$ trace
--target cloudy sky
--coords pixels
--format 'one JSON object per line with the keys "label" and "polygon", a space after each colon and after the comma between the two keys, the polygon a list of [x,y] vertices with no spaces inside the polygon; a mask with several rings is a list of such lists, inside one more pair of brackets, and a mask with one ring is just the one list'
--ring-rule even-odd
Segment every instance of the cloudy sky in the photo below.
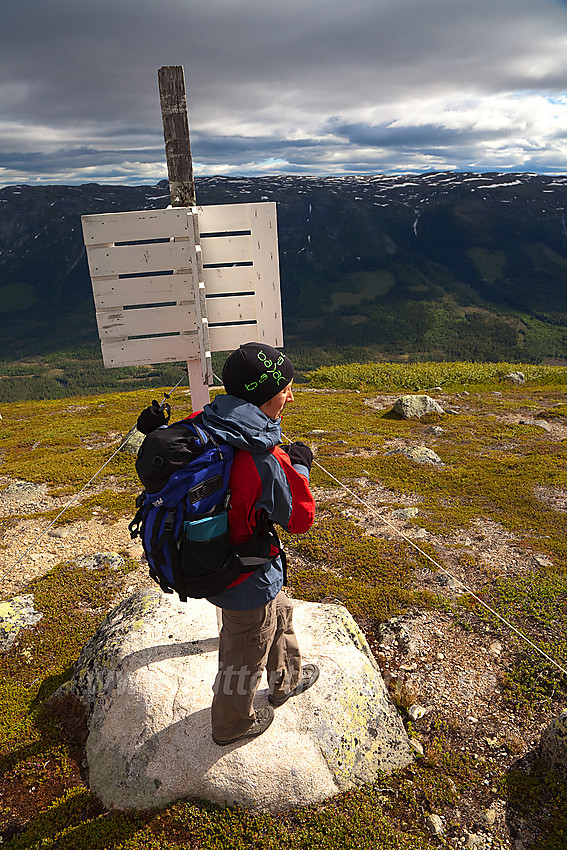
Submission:
{"label": "cloudy sky", "polygon": [[18,183],[154,183],[167,176],[156,71],[163,65],[183,65],[185,72],[195,173],[199,175],[289,173],[323,175],[424,172],[441,170],[567,173],[567,0],[95,0],[0,0],[0,186]]}

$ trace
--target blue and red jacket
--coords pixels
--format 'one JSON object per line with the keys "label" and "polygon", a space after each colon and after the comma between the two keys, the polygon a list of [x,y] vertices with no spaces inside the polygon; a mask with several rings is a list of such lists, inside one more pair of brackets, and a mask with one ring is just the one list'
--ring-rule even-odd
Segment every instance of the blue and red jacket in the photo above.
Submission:
{"label": "blue and red jacket", "polygon": [[[231,541],[234,546],[248,542],[252,536],[259,517],[263,511],[268,520],[282,527],[292,535],[307,532],[313,523],[315,508],[314,500],[309,488],[309,471],[305,466],[292,464],[287,453],[279,446],[281,439],[280,419],[274,421],[253,404],[229,395],[218,395],[211,404],[205,406],[202,415],[202,425],[215,437],[230,444],[236,449],[229,480],[231,495],[229,518]],[[277,549],[273,548],[270,558],[251,572],[242,573],[239,578],[218,595],[209,599],[215,605],[235,610],[249,610],[265,605],[275,597],[284,584],[284,569]]]}

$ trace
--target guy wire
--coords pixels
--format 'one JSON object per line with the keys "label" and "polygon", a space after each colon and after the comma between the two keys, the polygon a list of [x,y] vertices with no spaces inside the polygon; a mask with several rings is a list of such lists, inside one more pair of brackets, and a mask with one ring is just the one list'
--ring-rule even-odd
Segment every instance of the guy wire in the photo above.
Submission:
{"label": "guy wire", "polygon": [[53,520],[35,539],[18,559],[5,573],[0,576],[0,583],[21,562],[34,547],[48,532],[55,524],[58,520],[89,486],[103,470],[122,449],[128,440],[128,436],[109,458],[105,462],[100,468],[82,488],[81,490],[76,493]]}
{"label": "guy wire", "polygon": [[[338,479],[313,458],[313,463],[335,482],[364,506],[408,543],[423,556],[445,574],[455,581],[473,598],[542,656],[567,676],[567,670],[533,642],[509,621],[485,602],[466,585],[455,577],[432,557],[421,549],[413,540],[401,531],[374,508],[366,502],[355,492]],[[287,435],[282,432],[282,436],[291,443],[292,441]]]}
{"label": "guy wire", "polygon": [[[567,676],[567,670],[546,653],[519,630],[508,620],[486,603],[465,584],[453,576],[450,572],[424,551],[410,538],[401,531],[374,508],[362,499],[358,494],[348,487],[313,458],[313,464],[346,491],[423,556],[454,581],[458,583],[468,594],[549,662]],[[90,485],[104,469],[122,449],[128,440],[128,435],[120,445],[91,478],[71,499],[48,526],[38,536],[12,566],[0,576],[0,583],[24,559],[31,550],[48,532],[58,520]],[[180,384],[183,377],[169,393],[164,393],[164,402]],[[282,436],[290,443],[294,442],[282,431]],[[215,378],[222,384],[222,379],[213,373]]]}
{"label": "guy wire", "polygon": [[[53,527],[60,518],[71,506],[99,475],[102,471],[124,447],[128,441],[129,437],[129,432],[121,444],[82,488],[70,500],[53,520],[33,541],[24,552],[7,571],[0,575],[0,584],[6,576],[15,569],[18,565],[39,542]],[[164,392],[164,399],[162,405],[180,384],[188,373],[185,370],[184,374],[175,386],[168,392]]]}

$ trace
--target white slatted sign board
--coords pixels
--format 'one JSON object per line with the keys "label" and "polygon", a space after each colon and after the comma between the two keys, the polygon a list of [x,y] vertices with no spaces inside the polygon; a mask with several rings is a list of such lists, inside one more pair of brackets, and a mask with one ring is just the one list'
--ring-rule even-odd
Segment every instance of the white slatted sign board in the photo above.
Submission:
{"label": "white slatted sign board", "polygon": [[82,221],[104,363],[108,366],[144,365],[157,363],[210,358],[210,351],[229,351],[248,341],[261,341],[278,348],[283,345],[275,203],[224,205],[82,216]]}

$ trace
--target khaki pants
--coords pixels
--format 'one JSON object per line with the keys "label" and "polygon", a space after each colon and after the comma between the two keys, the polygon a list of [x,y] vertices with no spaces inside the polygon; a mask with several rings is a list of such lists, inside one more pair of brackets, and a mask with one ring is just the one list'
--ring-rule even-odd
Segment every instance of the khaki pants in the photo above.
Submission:
{"label": "khaki pants", "polygon": [[219,648],[219,669],[213,688],[214,694],[212,706],[212,731],[216,739],[226,741],[245,733],[251,728],[254,722],[253,700],[264,669],[268,672],[269,691],[277,698],[294,689],[300,680],[301,672],[301,657],[292,622],[293,606],[281,590],[274,600],[267,605],[253,610],[242,611],[223,609]]}

